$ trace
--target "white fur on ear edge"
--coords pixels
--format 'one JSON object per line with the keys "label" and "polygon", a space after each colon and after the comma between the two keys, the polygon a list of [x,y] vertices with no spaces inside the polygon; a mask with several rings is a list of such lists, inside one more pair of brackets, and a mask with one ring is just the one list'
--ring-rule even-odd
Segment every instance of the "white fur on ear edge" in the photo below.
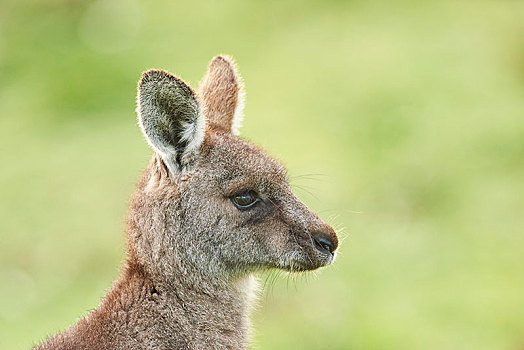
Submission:
{"label": "white fur on ear edge", "polygon": [[241,128],[244,116],[245,100],[246,93],[245,92],[245,87],[244,82],[236,67],[236,64],[233,64],[235,75],[237,79],[238,89],[237,98],[237,102],[234,113],[231,130],[234,135],[238,136],[240,133],[240,128]]}

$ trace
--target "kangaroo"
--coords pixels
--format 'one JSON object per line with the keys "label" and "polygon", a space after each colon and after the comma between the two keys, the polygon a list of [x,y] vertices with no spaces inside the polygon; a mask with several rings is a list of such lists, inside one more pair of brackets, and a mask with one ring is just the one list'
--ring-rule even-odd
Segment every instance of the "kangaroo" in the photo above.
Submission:
{"label": "kangaroo", "polygon": [[298,199],[289,186],[284,167],[257,147],[238,136],[244,101],[243,84],[231,57],[219,55],[212,59],[197,93],[181,79],[163,70],[151,70],[144,72],[138,84],[137,109],[139,126],[154,152],[131,197],[127,226],[127,256],[119,277],[102,300],[99,306],[62,333],[49,338],[34,349],[245,349],[249,340],[249,313],[256,289],[255,272],[275,268],[293,272],[312,270],[328,265],[334,260],[338,242],[335,231]]}

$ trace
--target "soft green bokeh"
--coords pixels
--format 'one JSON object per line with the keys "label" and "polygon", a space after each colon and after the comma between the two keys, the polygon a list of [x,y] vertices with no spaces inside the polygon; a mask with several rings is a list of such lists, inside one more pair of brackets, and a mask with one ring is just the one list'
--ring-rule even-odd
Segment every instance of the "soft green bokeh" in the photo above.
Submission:
{"label": "soft green bokeh", "polygon": [[151,153],[135,123],[135,85],[141,71],[151,67],[166,68],[196,85],[211,57],[219,52],[235,56],[247,87],[246,116],[242,133],[285,162],[300,197],[345,236],[336,264],[312,276],[260,276],[264,289],[254,318],[254,349],[521,349],[524,345],[524,3],[520,1],[215,1],[29,1],[1,0],[0,11],[0,349],[24,349],[67,326],[96,305],[117,274],[125,251],[124,225],[127,202],[134,183]]}

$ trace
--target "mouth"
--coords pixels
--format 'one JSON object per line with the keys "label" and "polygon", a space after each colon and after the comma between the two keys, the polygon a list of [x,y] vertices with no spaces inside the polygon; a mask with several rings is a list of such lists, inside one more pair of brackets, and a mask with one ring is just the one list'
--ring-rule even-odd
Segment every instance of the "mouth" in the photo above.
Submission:
{"label": "mouth", "polygon": [[312,271],[329,265],[334,262],[337,254],[338,242],[337,237],[321,231],[317,231],[310,234],[300,236],[299,239],[294,239],[286,252],[280,255],[277,263],[274,267],[290,272],[299,272]]}
{"label": "mouth", "polygon": [[301,252],[294,252],[287,257],[278,267],[289,272],[299,272],[312,271],[317,269],[323,267],[330,265],[335,259],[337,253],[322,253],[317,251],[314,255],[310,256]]}

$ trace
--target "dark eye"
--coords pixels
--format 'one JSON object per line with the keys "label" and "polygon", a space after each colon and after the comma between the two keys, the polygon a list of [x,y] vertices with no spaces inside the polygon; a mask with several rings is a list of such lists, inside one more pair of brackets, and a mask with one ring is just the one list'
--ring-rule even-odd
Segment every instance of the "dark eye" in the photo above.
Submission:
{"label": "dark eye", "polygon": [[243,210],[250,208],[260,201],[260,199],[255,192],[251,191],[247,191],[249,192],[244,192],[233,197],[231,199],[233,203],[238,209]]}

